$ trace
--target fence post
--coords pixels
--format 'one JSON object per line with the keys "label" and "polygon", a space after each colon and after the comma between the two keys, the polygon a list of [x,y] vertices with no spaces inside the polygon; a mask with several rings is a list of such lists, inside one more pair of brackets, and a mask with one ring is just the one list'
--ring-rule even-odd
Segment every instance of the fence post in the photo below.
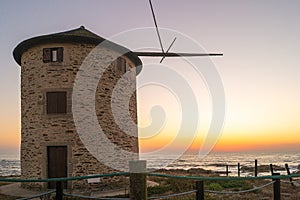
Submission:
{"label": "fence post", "polygon": [[202,181],[196,181],[196,191],[197,189],[196,194],[196,200],[204,200],[204,182]]}
{"label": "fence post", "polygon": [[271,163],[270,166],[271,175],[274,175],[274,171],[273,166]]}
{"label": "fence post", "polygon": [[[273,185],[273,192],[274,200],[281,200],[281,194],[280,183],[280,179],[276,178],[272,180],[275,181]],[[273,173],[273,175],[280,175],[280,173]]]}
{"label": "fence post", "polygon": [[[290,170],[288,164],[285,164],[285,168],[286,168],[288,176],[289,175],[291,175]],[[291,176],[289,179],[292,186],[294,186],[293,180]]]}
{"label": "fence post", "polygon": [[130,199],[133,200],[146,200],[147,198],[147,186],[146,182],[147,178],[146,169],[146,161],[144,160],[137,160],[135,161],[129,161],[130,181]]}
{"label": "fence post", "polygon": [[228,165],[226,165],[226,176],[229,176],[229,172]]}
{"label": "fence post", "polygon": [[59,182],[56,182],[56,200],[63,200],[63,185],[61,181],[57,181]]}
{"label": "fence post", "polygon": [[254,174],[256,178],[258,174],[257,161],[255,158],[255,171]]}
{"label": "fence post", "polygon": [[238,177],[240,177],[240,163],[238,163]]}

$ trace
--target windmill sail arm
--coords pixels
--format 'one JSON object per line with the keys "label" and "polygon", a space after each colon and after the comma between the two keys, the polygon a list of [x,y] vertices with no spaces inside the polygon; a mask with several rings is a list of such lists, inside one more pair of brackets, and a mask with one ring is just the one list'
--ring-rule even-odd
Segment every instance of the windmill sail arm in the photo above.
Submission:
{"label": "windmill sail arm", "polygon": [[223,53],[180,53],[168,52],[164,53],[160,52],[134,52],[137,56],[152,57],[189,57],[206,56],[223,56]]}

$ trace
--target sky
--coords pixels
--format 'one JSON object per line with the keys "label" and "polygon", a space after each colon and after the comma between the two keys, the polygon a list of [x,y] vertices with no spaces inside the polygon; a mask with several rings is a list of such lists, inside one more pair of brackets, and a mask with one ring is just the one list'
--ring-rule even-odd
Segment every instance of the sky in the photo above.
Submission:
{"label": "sky", "polygon": [[[300,57],[300,28],[299,24],[300,14],[300,2],[296,0],[250,0],[212,0],[208,1],[196,0],[166,0],[162,1],[152,0],[159,27],[173,29],[190,37],[198,43],[208,52],[222,52],[225,56],[211,58],[218,72],[223,84],[226,101],[226,114],[221,134],[215,146],[213,151],[234,151],[273,150],[279,151],[300,150]],[[91,31],[106,38],[131,29],[154,26],[148,0],[69,0],[59,1],[31,0],[23,1],[11,0],[0,2],[0,21],[1,29],[0,40],[1,44],[0,51],[0,90],[1,94],[0,103],[0,152],[18,152],[20,144],[20,68],[12,57],[12,51],[17,44],[26,39],[36,36],[73,29],[83,25]],[[138,92],[139,116],[139,122],[142,127],[151,124],[149,116],[151,105],[160,104],[164,105],[167,121],[164,128],[155,136],[140,140],[140,147],[142,151],[149,151],[162,147],[173,139],[180,123],[180,107],[176,102],[176,98],[163,88],[153,86],[140,88]],[[210,94],[203,80],[196,80],[200,77],[192,77],[190,82],[191,86],[197,92],[198,107],[202,124],[195,138],[186,138],[193,143],[188,148],[197,151],[204,140],[211,118],[212,108]],[[171,65],[182,74],[187,73],[190,78],[194,73],[182,67],[177,60],[166,59],[165,64]],[[153,41],[153,45],[159,50],[159,44],[154,31],[152,39],[144,38]],[[164,46],[168,46],[170,38],[163,38]],[[141,58],[145,65],[153,60]],[[173,50],[177,50],[176,44],[181,42],[176,40]],[[174,148],[181,148],[180,143],[176,143]],[[147,69],[141,75],[146,76]]]}

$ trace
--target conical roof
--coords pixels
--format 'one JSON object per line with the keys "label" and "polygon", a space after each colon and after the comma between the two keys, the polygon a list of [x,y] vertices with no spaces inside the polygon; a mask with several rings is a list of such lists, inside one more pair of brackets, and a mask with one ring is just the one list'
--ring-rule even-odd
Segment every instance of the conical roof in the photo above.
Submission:
{"label": "conical roof", "polygon": [[[26,40],[17,45],[13,52],[13,55],[16,62],[20,65],[21,65],[21,55],[30,48],[34,46],[39,44],[54,43],[71,43],[69,42],[75,43],[82,43],[93,44],[97,45],[106,40],[107,41],[106,46],[108,45],[112,49],[121,53],[122,52],[129,52],[125,54],[127,56],[134,62],[136,66],[142,66],[142,62],[141,61],[135,53],[124,47],[112,42],[107,40],[88,30],[83,26],[79,28],[63,32],[45,35],[39,36],[32,38]],[[140,69],[136,71],[140,71],[142,69]]]}

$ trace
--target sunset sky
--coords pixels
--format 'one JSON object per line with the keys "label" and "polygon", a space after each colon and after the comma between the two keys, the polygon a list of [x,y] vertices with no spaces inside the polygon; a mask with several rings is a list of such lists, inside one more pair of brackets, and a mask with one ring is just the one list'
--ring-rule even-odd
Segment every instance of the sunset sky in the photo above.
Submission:
{"label": "sunset sky", "polygon": [[[202,46],[208,52],[222,52],[225,56],[211,58],[222,80],[226,99],[226,114],[222,132],[214,150],[224,151],[277,150],[275,151],[300,150],[300,28],[299,24],[300,14],[300,1],[296,0],[250,0],[246,1],[234,0],[212,0],[208,1],[196,0],[185,1],[181,0],[153,0],[153,4],[157,18],[159,27],[173,29],[190,37]],[[0,152],[18,152],[20,143],[20,68],[12,57],[12,51],[17,44],[24,40],[35,36],[77,28],[83,25],[91,31],[108,39],[121,32],[136,28],[153,27],[153,21],[148,0],[66,0],[62,1],[56,0],[51,1],[31,0],[23,1],[12,0],[0,2],[1,43],[0,52],[0,90],[1,94],[0,103]],[[139,122],[142,127],[151,124],[149,113],[152,105],[161,104],[165,111],[167,120],[163,129],[155,136],[140,140],[141,151],[150,151],[161,148],[171,141],[175,136],[180,123],[180,107],[175,97],[163,88],[156,86],[142,87],[138,90],[139,115]],[[200,123],[196,138],[181,138],[193,142],[189,149],[197,151],[202,143],[210,123],[212,107],[209,92],[200,77],[194,77],[189,80],[193,89],[197,92],[196,96],[199,103]],[[163,63],[172,66],[180,73],[192,76],[193,72],[182,67],[179,60],[168,58]],[[153,40],[153,44],[159,51],[159,44],[154,31],[153,38],[145,38],[145,40]],[[173,38],[163,38],[165,49]],[[141,58],[144,64],[160,61]],[[181,41],[175,41],[173,50],[180,50],[176,45]],[[182,148],[180,143],[175,143],[172,148]],[[146,69],[141,73],[147,73]]]}

